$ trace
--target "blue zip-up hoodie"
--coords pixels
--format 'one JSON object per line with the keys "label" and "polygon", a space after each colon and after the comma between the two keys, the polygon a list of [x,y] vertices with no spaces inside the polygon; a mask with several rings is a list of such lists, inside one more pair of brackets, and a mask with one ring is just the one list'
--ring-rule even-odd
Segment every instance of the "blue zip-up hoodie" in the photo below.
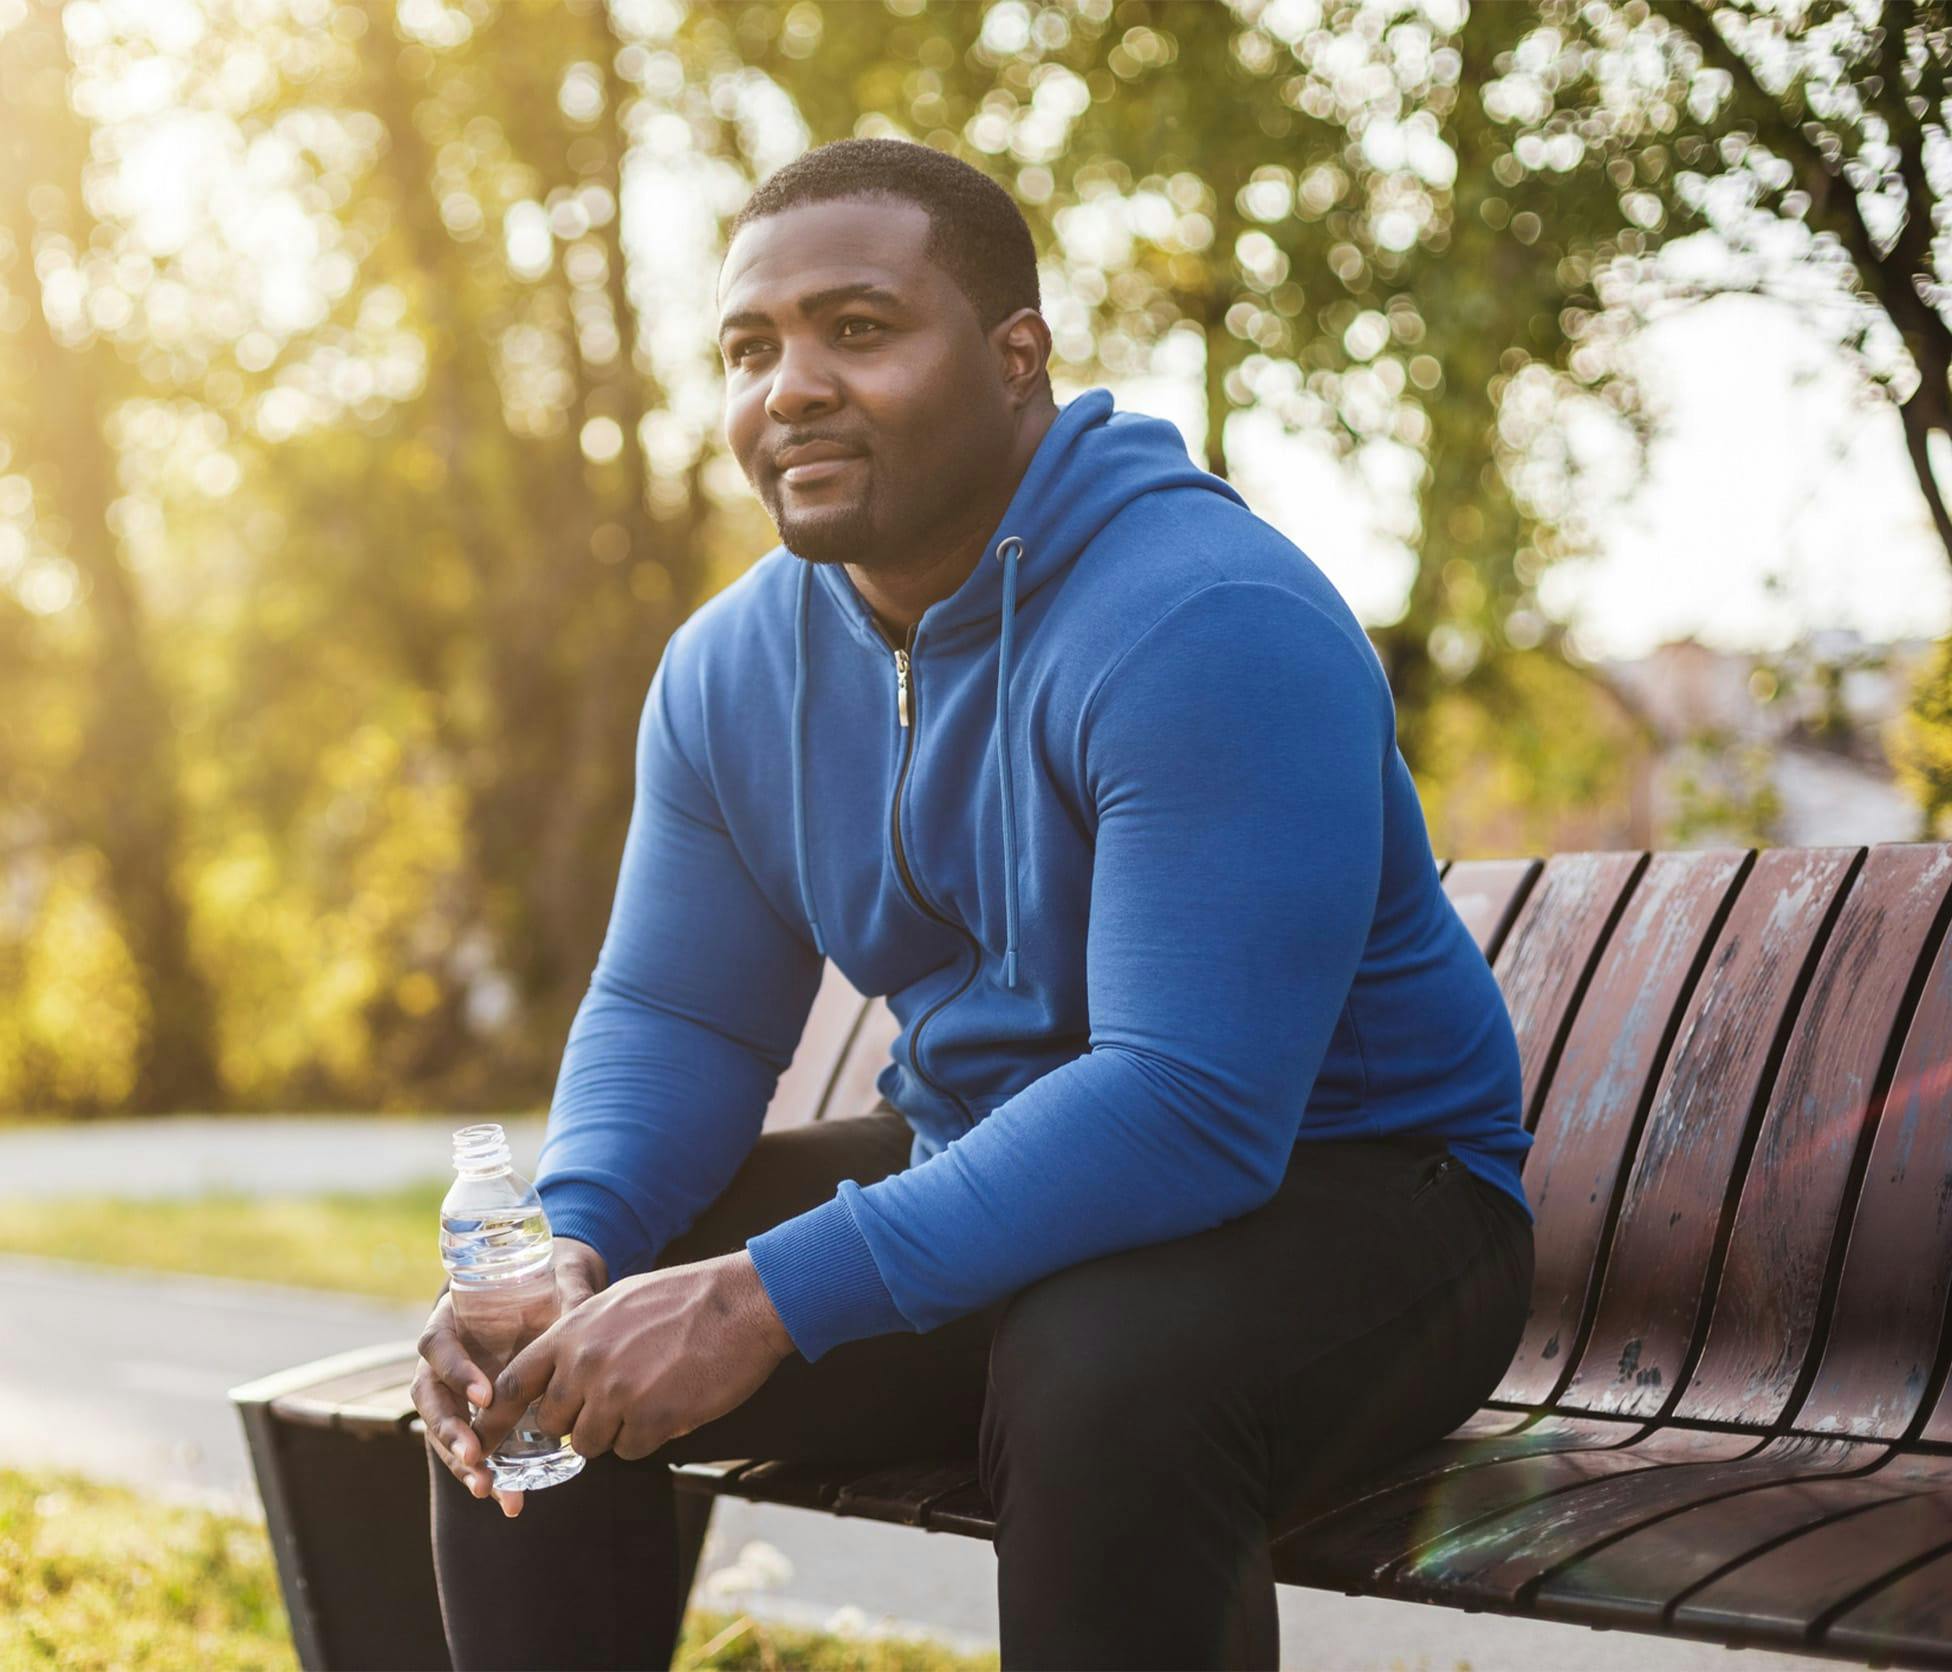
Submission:
{"label": "blue zip-up hoodie", "polygon": [[1194,1233],[1244,1214],[1272,1196],[1299,1141],[1427,1131],[1523,1206],[1520,1058],[1500,987],[1441,887],[1381,665],[1354,614],[1310,559],[1189,457],[1177,428],[1088,390],[1059,410],[974,570],[909,631],[905,664],[840,565],[811,565],[779,546],[682,624],[652,678],[638,733],[636,797],[607,935],[563,1056],[536,1183],[555,1231],[596,1246],[613,1280],[647,1268],[724,1188],[752,1146],[830,958],[859,992],[885,995],[901,1030],[876,1086],[915,1130],[910,1167],[864,1187],[848,1179],[827,1202],[747,1240],[762,1282],[803,1357],[886,1330],[927,1331],[1086,1258]]}

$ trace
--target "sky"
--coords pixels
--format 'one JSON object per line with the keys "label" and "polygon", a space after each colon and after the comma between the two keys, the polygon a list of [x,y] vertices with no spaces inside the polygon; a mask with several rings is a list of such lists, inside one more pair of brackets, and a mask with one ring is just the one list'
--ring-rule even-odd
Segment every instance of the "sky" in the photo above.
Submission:
{"label": "sky", "polygon": [[1907,454],[1898,410],[1883,399],[1869,400],[1844,355],[1777,303],[1728,296],[1646,329],[1639,344],[1643,379],[1666,415],[1665,434],[1652,450],[1647,477],[1604,522],[1604,554],[1564,587],[1582,638],[1602,654],[1636,654],[1665,638],[1690,634],[1723,648],[1779,649],[1816,628],[1847,627],[1872,640],[1941,636],[1952,628],[1952,560],[1936,534]]}
{"label": "sky", "polygon": [[[1588,508],[1601,546],[1594,559],[1561,565],[1544,588],[1548,611],[1572,626],[1581,652],[1594,659],[1632,659],[1669,640],[1691,636],[1727,651],[1777,651],[1821,628],[1850,628],[1875,641],[1952,632],[1952,560],[1938,541],[1909,462],[1896,409],[1867,399],[1842,351],[1780,302],[1729,295],[1644,328],[1635,343],[1637,377],[1661,423],[1642,478]],[[1308,444],[1249,424],[1229,431],[1236,481],[1255,510],[1287,534],[1324,570],[1363,620],[1373,625],[1395,614],[1409,576],[1405,555],[1379,528],[1379,508],[1359,477]],[[1202,428],[1198,387],[1156,379],[1114,386],[1119,401],[1176,421],[1197,458]]]}

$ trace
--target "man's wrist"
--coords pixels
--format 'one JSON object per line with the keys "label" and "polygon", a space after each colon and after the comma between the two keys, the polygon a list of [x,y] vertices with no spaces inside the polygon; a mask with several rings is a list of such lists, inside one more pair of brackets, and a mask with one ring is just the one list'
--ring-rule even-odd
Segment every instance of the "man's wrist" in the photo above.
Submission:
{"label": "man's wrist", "polygon": [[772,1350],[776,1359],[782,1360],[795,1351],[795,1345],[770,1297],[748,1252],[741,1250],[727,1258],[730,1279],[741,1302],[742,1309],[751,1319],[756,1331]]}
{"label": "man's wrist", "polygon": [[560,1246],[566,1245],[569,1251],[568,1257],[590,1269],[595,1279],[596,1287],[600,1290],[608,1287],[609,1280],[607,1262],[602,1253],[592,1245],[577,1238],[558,1235],[553,1240]]}

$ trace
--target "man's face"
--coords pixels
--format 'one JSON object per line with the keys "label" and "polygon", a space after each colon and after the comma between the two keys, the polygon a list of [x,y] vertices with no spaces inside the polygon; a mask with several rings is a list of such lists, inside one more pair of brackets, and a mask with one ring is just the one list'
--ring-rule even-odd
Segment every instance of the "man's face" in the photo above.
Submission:
{"label": "man's face", "polygon": [[930,221],[921,206],[901,200],[853,198],[809,204],[749,222],[735,237],[719,276],[720,344],[726,372],[726,425],[729,444],[789,549],[807,561],[899,570],[922,559],[1008,461],[1014,433],[1003,373],[969,301],[947,272],[923,254]]}

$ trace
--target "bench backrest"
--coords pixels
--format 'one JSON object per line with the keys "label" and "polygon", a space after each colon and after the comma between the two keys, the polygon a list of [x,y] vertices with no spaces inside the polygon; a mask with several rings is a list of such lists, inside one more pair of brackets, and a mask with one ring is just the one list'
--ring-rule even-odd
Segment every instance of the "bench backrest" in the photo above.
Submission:
{"label": "bench backrest", "polygon": [[[1536,1134],[1523,1176],[1536,1213],[1537,1278],[1527,1330],[1496,1397],[1500,1402],[1643,1419],[1675,1417],[1722,1427],[1952,1442],[1945,1334],[1952,1253],[1952,843],[1849,848],[1588,853],[1447,865],[1443,887],[1497,973],[1520,1044],[1527,1126]],[[882,1000],[865,1000],[830,966],[800,1047],[768,1110],[769,1127],[868,1111],[898,1025]]]}

